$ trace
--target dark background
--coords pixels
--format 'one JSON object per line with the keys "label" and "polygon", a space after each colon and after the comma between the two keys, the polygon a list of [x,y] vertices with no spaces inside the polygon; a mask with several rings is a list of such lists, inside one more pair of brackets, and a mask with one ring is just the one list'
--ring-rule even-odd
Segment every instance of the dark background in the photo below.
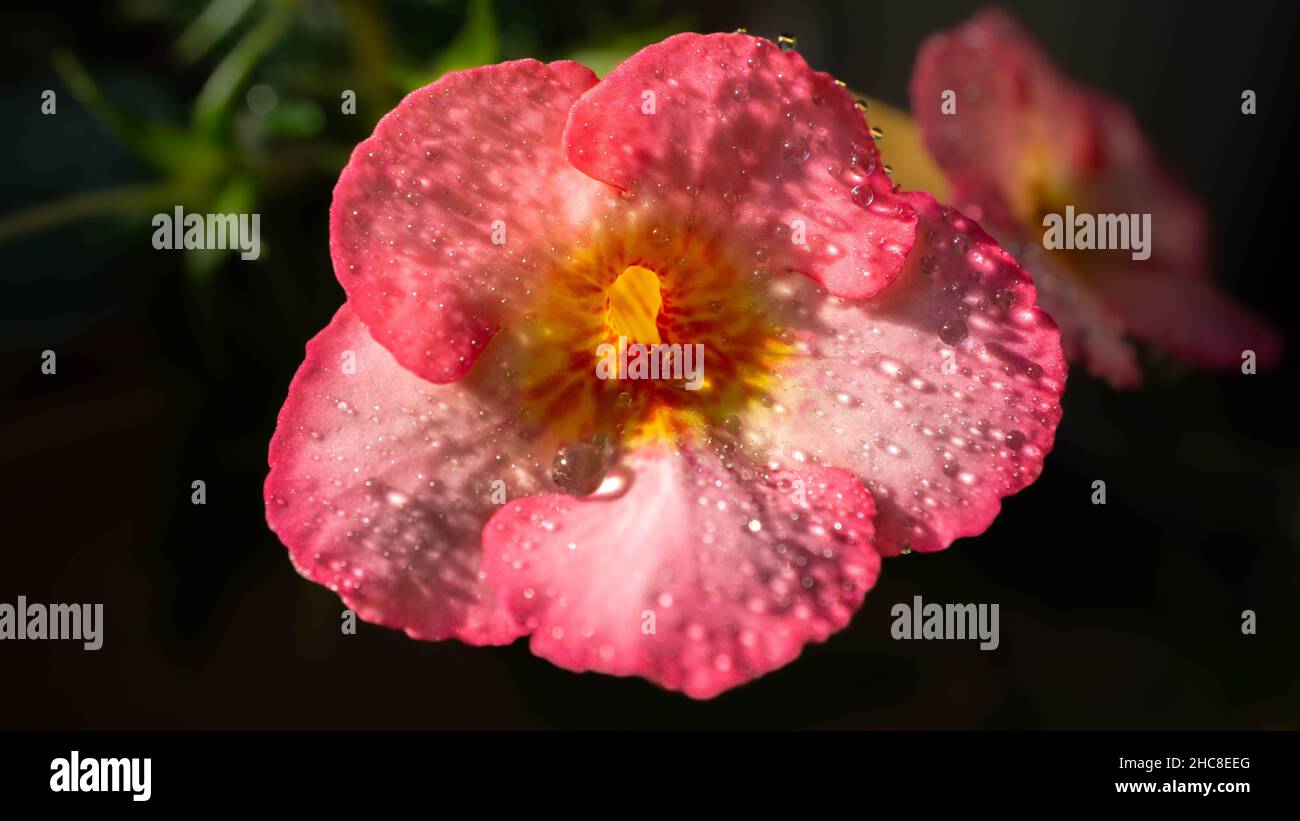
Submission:
{"label": "dark background", "polygon": [[[297,575],[262,515],[266,446],[304,345],[344,299],[328,260],[326,215],[331,189],[348,151],[402,92],[385,71],[431,72],[463,26],[464,3],[265,2],[203,55],[180,60],[175,42],[204,4],[138,1],[72,5],[30,4],[3,10],[0,105],[4,166],[0,218],[29,214],[0,244],[0,442],[5,520],[0,599],[105,603],[105,648],[89,654],[71,642],[0,643],[0,728],[501,728],[590,727],[1055,728],[1296,728],[1300,723],[1297,591],[1300,587],[1300,455],[1296,423],[1295,192],[1297,4],[1291,3],[1005,3],[1071,76],[1128,100],[1160,151],[1212,209],[1217,269],[1224,287],[1283,327],[1292,345],[1279,370],[1254,376],[1203,373],[1149,352],[1146,388],[1119,394],[1073,369],[1057,446],[1040,481],[1012,499],[987,533],[940,554],[892,559],[851,626],[788,667],[710,702],[696,703],[638,680],[571,674],[531,656],[523,640],[505,649],[422,642],[363,623],[357,636],[340,636],[338,598]],[[576,3],[497,2],[495,58],[613,55],[681,29],[795,33],[809,63],[876,97],[902,106],[916,49],[928,32],[958,24],[978,6],[959,2]],[[151,249],[151,216],[150,184],[173,182],[194,210],[232,201],[262,213],[263,258],[255,263]],[[889,607],[920,593],[928,601],[1001,603],[1001,649],[982,653],[975,642],[893,642]],[[249,29],[270,18],[277,37],[232,87],[231,100],[195,125],[190,106]],[[118,113],[75,99],[66,59],[71,54]],[[280,120],[260,121],[243,99],[253,82],[278,89]],[[359,89],[358,116],[338,115],[339,89]],[[58,115],[39,114],[40,91],[58,91]],[[1244,88],[1258,92],[1259,114],[1239,114]],[[1241,635],[1241,610],[1258,613],[1258,636]],[[1090,504],[1092,480],[1108,482],[1108,505]],[[58,352],[57,376],[40,374],[42,350]],[[207,482],[207,506],[190,505],[192,480]],[[161,143],[145,123],[173,126]]]}

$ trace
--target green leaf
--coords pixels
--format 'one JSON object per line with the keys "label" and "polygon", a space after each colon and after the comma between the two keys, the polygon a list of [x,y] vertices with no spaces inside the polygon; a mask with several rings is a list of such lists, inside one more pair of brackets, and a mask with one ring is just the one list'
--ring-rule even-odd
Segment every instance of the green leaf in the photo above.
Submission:
{"label": "green leaf", "polygon": [[[220,214],[252,214],[256,207],[257,194],[255,182],[249,174],[239,174],[232,178],[217,195],[211,204],[211,213]],[[238,251],[231,249],[222,250],[216,249],[186,249],[184,263],[187,276],[195,283],[202,283],[209,280],[229,255]],[[263,251],[266,245],[259,240]]]}
{"label": "green leaf", "polygon": [[31,233],[37,232],[78,220],[97,216],[131,214],[150,211],[174,201],[181,195],[173,186],[161,183],[146,183],[81,193],[0,216],[0,243]]}
{"label": "green leaf", "polygon": [[567,58],[590,68],[600,77],[607,75],[613,68],[643,47],[662,40],[672,35],[692,28],[689,17],[679,15],[671,20],[646,28],[622,34],[603,40],[600,46],[581,49],[571,53]]}
{"label": "green leaf", "polygon": [[162,172],[179,174],[207,167],[220,160],[220,152],[196,140],[187,131],[163,122],[143,120],[123,110],[101,93],[98,86],[70,51],[58,49],[50,56],[53,67],[74,97],[104,129],[143,162]]}
{"label": "green leaf", "polygon": [[253,4],[254,0],[211,0],[199,15],[195,18],[178,39],[175,45],[176,52],[185,62],[193,64],[204,56],[241,21]]}
{"label": "green leaf", "polygon": [[288,0],[277,0],[267,14],[251,29],[243,35],[234,47],[218,65],[200,91],[194,105],[194,123],[200,133],[211,135],[216,133],[226,118],[232,102],[260,61],[279,39],[289,24],[295,3]]}
{"label": "green leaf", "polygon": [[325,123],[325,116],[319,106],[309,100],[286,100],[278,103],[273,110],[261,118],[262,123],[269,135],[276,138],[288,139],[313,137],[320,133]]}
{"label": "green leaf", "polygon": [[495,12],[490,0],[469,0],[466,22],[434,64],[428,81],[435,80],[446,73],[496,63],[500,57],[500,46]]}

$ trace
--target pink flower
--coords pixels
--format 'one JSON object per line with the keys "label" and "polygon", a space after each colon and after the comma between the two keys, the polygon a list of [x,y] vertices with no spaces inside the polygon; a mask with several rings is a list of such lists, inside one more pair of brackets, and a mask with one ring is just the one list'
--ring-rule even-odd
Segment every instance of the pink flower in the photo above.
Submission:
{"label": "pink flower", "polygon": [[[1162,168],[1130,113],[1121,103],[1066,79],[1019,26],[999,10],[986,10],[955,30],[930,37],[921,48],[911,83],[912,107],[931,155],[950,178],[952,201],[990,229],[1033,275],[1044,307],[1059,324],[1068,357],[1117,387],[1135,387],[1141,377],[1129,336],[1150,342],[1211,368],[1239,367],[1245,350],[1255,351],[1262,366],[1276,360],[1281,343],[1269,325],[1219,292],[1208,274],[1207,217],[1200,203]],[[1148,247],[1143,250],[1045,250],[1049,213],[1065,218],[1069,207],[1083,230],[1084,215],[1149,215]]]}
{"label": "pink flower", "polygon": [[[1052,444],[1065,372],[1056,325],[1038,308],[1031,280],[978,226],[923,194],[897,193],[881,167],[868,125],[842,88],[796,55],[752,36],[683,34],[638,52],[602,81],[572,62],[520,61],[453,74],[408,96],[355,151],[334,192],[330,251],[349,301],[308,347],[270,445],[267,516],[302,574],[336,591],[362,618],[421,637],[500,645],[530,634],[533,652],[567,668],[641,677],[703,699],[780,667],[845,625],[877,578],[881,555],[942,548],[988,527],[1005,497],[1034,481]],[[598,379],[596,349],[621,337],[645,344],[703,344],[705,371],[698,391],[677,380]]]}

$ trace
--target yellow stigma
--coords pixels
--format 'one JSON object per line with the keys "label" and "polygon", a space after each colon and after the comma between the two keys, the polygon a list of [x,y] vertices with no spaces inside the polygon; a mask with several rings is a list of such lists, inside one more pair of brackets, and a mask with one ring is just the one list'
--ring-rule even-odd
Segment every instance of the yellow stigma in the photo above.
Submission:
{"label": "yellow stigma", "polygon": [[616,336],[626,337],[630,343],[659,344],[661,339],[657,322],[663,303],[659,276],[654,272],[637,264],[626,268],[616,279],[609,291],[608,323]]}

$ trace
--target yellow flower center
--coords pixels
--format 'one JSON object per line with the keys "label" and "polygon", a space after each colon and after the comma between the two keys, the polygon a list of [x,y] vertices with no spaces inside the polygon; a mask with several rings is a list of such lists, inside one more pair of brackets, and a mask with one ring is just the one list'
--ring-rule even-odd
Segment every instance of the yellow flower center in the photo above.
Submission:
{"label": "yellow flower center", "polygon": [[[696,225],[645,225],[635,216],[629,225],[573,249],[532,292],[521,321],[505,330],[509,375],[522,387],[522,435],[560,452],[576,443],[594,444],[612,461],[620,449],[653,441],[680,442],[683,437],[736,435],[739,412],[764,397],[778,359],[793,352],[794,333],[776,322],[770,288],[773,276],[799,276],[792,273],[772,273],[760,264],[743,268],[735,264],[719,236]],[[638,349],[659,350],[660,361],[653,375],[630,364]],[[683,368],[673,366],[688,346],[698,357],[696,379],[683,378]],[[614,356],[614,370],[598,368],[602,358]]]}

